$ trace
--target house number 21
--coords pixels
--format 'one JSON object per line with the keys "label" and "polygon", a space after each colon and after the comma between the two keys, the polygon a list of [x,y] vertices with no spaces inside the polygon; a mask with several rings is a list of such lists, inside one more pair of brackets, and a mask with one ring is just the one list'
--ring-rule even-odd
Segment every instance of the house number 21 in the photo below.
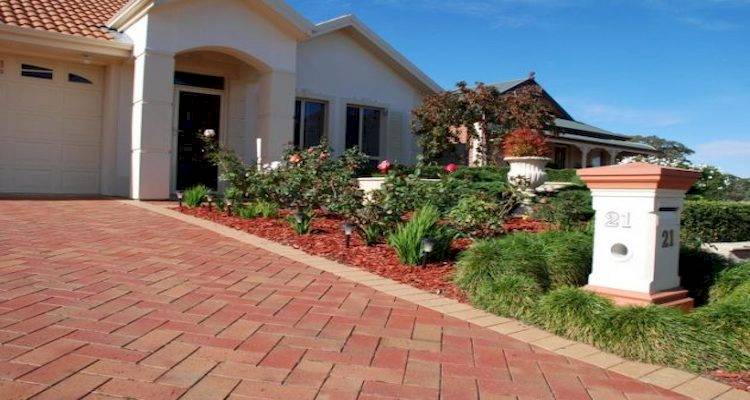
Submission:
{"label": "house number 21", "polygon": [[668,230],[663,230],[661,235],[662,241],[662,248],[669,248],[674,246],[674,232],[673,228]]}

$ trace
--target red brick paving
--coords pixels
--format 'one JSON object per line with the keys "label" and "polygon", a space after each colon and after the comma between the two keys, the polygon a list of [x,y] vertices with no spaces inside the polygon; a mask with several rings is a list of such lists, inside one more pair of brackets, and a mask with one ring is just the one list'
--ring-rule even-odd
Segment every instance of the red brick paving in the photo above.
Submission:
{"label": "red brick paving", "polygon": [[120,398],[149,399],[397,399],[677,399],[682,397],[613,373],[556,355],[494,332],[461,321],[185,223],[113,201],[0,200],[0,399],[97,399]]}

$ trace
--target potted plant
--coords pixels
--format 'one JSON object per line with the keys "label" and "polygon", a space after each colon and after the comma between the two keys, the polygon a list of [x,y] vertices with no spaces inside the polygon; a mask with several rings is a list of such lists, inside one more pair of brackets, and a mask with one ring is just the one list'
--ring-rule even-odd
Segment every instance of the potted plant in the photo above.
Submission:
{"label": "potted plant", "polygon": [[508,174],[508,182],[515,186],[531,191],[544,183],[547,178],[545,167],[551,160],[549,156],[551,152],[547,139],[543,134],[533,129],[520,128],[513,131],[504,137],[502,144],[504,159],[510,166],[510,170]]}

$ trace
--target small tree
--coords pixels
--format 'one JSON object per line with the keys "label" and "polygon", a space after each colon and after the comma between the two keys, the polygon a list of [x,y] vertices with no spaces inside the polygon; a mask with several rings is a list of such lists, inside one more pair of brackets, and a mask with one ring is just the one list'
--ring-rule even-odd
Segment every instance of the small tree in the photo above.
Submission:
{"label": "small tree", "polygon": [[505,134],[519,128],[541,130],[550,129],[555,117],[554,112],[544,97],[542,89],[537,85],[524,85],[508,93],[501,93],[494,87],[479,83],[474,87],[468,87],[465,82],[458,82],[456,90],[444,92],[426,97],[421,105],[413,111],[413,129],[427,161],[435,161],[445,154],[454,151],[457,143],[464,142],[478,141],[478,151],[483,162],[500,163],[499,142]]}

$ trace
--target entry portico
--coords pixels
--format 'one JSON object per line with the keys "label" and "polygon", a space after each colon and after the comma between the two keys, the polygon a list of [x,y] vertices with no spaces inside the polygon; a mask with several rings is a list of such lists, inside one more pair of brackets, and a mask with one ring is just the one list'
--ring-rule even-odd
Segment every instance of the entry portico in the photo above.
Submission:
{"label": "entry portico", "polygon": [[[220,8],[209,2],[187,1],[173,1],[154,7],[154,1],[142,1],[122,10],[112,21],[112,27],[121,31],[133,40],[133,75],[131,171],[131,197],[138,199],[165,199],[176,186],[174,161],[178,126],[175,122],[175,85],[172,79],[177,61],[181,61],[185,70],[223,76],[231,72],[242,79],[232,80],[232,86],[219,88],[233,100],[222,100],[231,110],[223,112],[220,126],[204,127],[217,130],[223,141],[234,136],[243,136],[247,124],[252,124],[257,137],[263,138],[265,157],[283,147],[287,138],[274,132],[291,132],[295,89],[297,41],[309,35],[312,28],[289,9],[273,7],[274,2],[232,0],[223,2]],[[255,93],[258,101],[249,99]]]}

